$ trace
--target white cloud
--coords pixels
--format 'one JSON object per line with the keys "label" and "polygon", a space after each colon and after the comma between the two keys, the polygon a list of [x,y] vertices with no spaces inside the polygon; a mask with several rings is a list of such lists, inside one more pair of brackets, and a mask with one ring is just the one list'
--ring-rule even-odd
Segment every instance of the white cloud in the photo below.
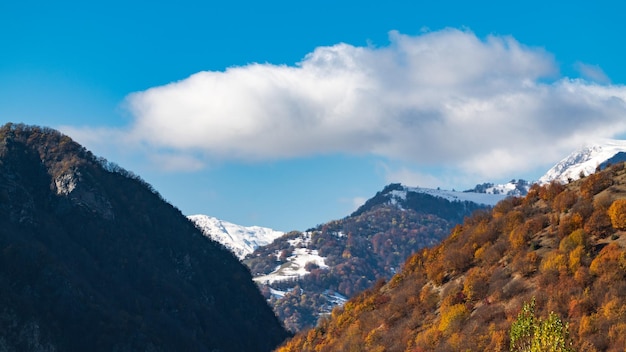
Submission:
{"label": "white cloud", "polygon": [[583,78],[587,79],[593,82],[596,82],[602,84],[606,84],[610,83],[610,79],[599,66],[595,65],[586,64],[581,62],[574,63],[574,68],[581,74]]}
{"label": "white cloud", "polygon": [[196,157],[248,160],[265,160],[334,153],[370,154],[420,165],[443,165],[463,173],[493,177],[513,175],[559,159],[589,139],[614,136],[626,132],[626,87],[616,85],[600,85],[586,81],[559,77],[558,68],[551,54],[541,49],[528,47],[507,36],[492,36],[482,39],[467,31],[448,29],[414,36],[390,32],[390,45],[382,47],[357,47],[345,44],[317,48],[295,66],[256,64],[230,68],[222,72],[200,72],[180,81],[128,95],[127,104],[134,118],[132,125],[122,133],[126,142],[157,152],[164,150],[179,155],[189,154],[188,161],[199,161]]}

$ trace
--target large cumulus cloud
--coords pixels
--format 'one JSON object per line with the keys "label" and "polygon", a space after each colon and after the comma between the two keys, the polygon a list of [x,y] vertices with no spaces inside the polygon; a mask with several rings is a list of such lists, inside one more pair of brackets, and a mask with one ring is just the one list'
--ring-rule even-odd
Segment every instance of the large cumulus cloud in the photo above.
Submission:
{"label": "large cumulus cloud", "polygon": [[133,118],[132,125],[122,132],[124,139],[152,150],[199,160],[233,159],[258,161],[333,153],[370,154],[420,165],[441,165],[458,168],[462,172],[493,176],[512,174],[556,160],[585,142],[601,137],[613,137],[626,131],[626,87],[561,77],[554,57],[544,50],[525,46],[509,36],[492,36],[480,38],[468,31],[447,29],[415,36],[391,32],[389,45],[382,47],[360,47],[344,44],[316,48],[295,66],[253,64],[216,71],[200,72],[180,81],[131,94],[126,99]]}

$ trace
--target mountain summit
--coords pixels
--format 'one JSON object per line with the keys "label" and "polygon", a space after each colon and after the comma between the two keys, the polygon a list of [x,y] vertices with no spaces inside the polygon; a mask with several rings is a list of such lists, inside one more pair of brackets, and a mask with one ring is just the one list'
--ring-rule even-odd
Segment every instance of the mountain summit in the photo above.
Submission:
{"label": "mountain summit", "polygon": [[626,161],[626,140],[606,140],[605,142],[584,147],[572,153],[558,163],[553,167],[543,176],[538,181],[539,184],[545,184],[555,180],[564,183],[579,179],[581,175],[589,175],[595,172],[598,168],[603,169],[606,165]]}
{"label": "mountain summit", "polygon": [[50,129],[8,124],[0,128],[0,293],[0,350],[19,351],[269,351],[288,336],[254,284],[248,270],[228,251],[202,234],[180,211],[166,202],[147,184],[133,174],[94,156],[68,137]]}

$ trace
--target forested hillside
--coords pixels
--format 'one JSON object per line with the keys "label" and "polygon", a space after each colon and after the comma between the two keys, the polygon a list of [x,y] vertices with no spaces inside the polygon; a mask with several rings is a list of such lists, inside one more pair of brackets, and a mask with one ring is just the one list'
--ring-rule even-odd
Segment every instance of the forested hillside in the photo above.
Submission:
{"label": "forested hillside", "polygon": [[313,329],[301,332],[277,351],[530,351],[531,346],[538,351],[624,351],[626,347],[626,173],[623,162],[566,185],[554,182],[544,186],[534,185],[525,198],[510,198],[500,202],[492,211],[478,212],[453,229],[440,245],[420,251],[409,258],[399,274],[352,299]]}
{"label": "forested hillside", "polygon": [[[341,220],[333,221],[309,230],[304,233],[292,232],[257,250],[244,261],[250,268],[253,275],[286,328],[294,332],[315,325],[319,317],[330,312],[332,308],[357,293],[373,286],[377,280],[388,279],[400,269],[406,258],[420,249],[437,244],[444,238],[452,227],[474,211],[486,207],[472,202],[452,201],[430,195],[407,191],[400,200],[390,198],[391,193],[405,190],[400,184],[391,184],[368,201],[353,214]],[[298,269],[301,274],[297,275],[292,272]]]}
{"label": "forested hillside", "polygon": [[93,155],[68,137],[50,129],[8,124],[0,129],[0,351],[270,351],[288,336],[255,286],[248,270],[226,249],[206,237],[184,216],[137,176]]}

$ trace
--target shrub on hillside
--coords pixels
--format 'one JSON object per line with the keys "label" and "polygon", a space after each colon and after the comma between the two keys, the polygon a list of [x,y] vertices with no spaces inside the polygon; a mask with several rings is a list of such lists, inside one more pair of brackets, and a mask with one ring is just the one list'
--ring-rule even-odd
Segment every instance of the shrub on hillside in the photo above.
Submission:
{"label": "shrub on hillside", "polygon": [[607,208],[597,207],[584,225],[584,230],[590,234],[596,236],[603,238],[609,235],[611,231],[612,225],[610,217],[608,215]]}
{"label": "shrub on hillside", "polygon": [[546,320],[535,317],[535,302],[533,298],[530,304],[525,303],[515,322],[513,322],[510,332],[510,351],[523,351],[538,352],[545,351],[562,352],[572,351],[569,336],[568,323],[563,323],[555,313],[551,312]]}
{"label": "shrub on hillside", "polygon": [[613,184],[612,175],[606,172],[604,173],[597,173],[590,175],[582,181],[580,188],[580,192],[582,196],[586,198],[590,198],[601,191],[609,187]]}

